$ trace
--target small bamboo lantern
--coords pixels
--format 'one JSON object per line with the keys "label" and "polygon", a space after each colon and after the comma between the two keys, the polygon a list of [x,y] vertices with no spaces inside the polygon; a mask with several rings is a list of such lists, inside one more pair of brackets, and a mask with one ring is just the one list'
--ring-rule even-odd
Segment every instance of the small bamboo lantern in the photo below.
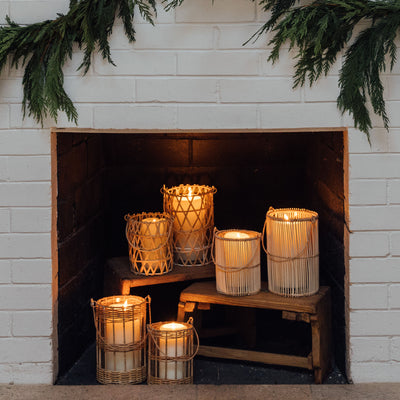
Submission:
{"label": "small bamboo lantern", "polygon": [[93,311],[96,330],[96,348],[97,370],[96,374],[98,382],[105,384],[115,383],[122,384],[133,384],[143,382],[146,378],[146,304],[151,302],[149,297],[144,298],[137,296],[113,296],[103,298],[97,301],[91,301]]}
{"label": "small bamboo lantern", "polygon": [[175,264],[182,266],[201,266],[209,264],[212,260],[211,251],[214,222],[214,215],[213,196],[216,192],[216,188],[202,185],[181,185],[170,188],[163,187],[162,191],[164,198],[164,211],[171,215],[174,219],[173,226],[173,240]]}
{"label": "small bamboo lantern", "polygon": [[304,209],[289,208],[287,209],[274,209],[271,207],[267,213],[264,228],[264,232],[266,229],[267,244],[268,280],[268,287],[271,292],[289,297],[307,296],[315,294],[319,289],[319,253],[318,230],[318,215],[316,212]]}
{"label": "small bamboo lantern", "polygon": [[255,231],[241,230],[231,230],[219,231],[215,230],[214,234],[215,246],[216,287],[218,293],[234,296],[242,296],[255,294],[259,292],[261,288],[260,257],[260,244],[261,234]]}
{"label": "small bamboo lantern", "polygon": [[161,275],[170,272],[173,268],[172,245],[171,239],[172,227],[172,219],[167,213],[142,213],[140,214],[126,215],[125,218],[127,222],[126,227],[126,235],[129,245],[129,255],[132,272],[138,275],[145,275],[149,276],[156,275]]}
{"label": "small bamboo lantern", "polygon": [[[160,322],[149,324],[147,328],[149,336],[148,345],[148,384],[188,384],[193,383],[193,359],[198,350],[198,337],[193,325],[193,320],[191,317],[187,323],[179,322]],[[196,333],[197,343],[195,350],[193,337]]]}

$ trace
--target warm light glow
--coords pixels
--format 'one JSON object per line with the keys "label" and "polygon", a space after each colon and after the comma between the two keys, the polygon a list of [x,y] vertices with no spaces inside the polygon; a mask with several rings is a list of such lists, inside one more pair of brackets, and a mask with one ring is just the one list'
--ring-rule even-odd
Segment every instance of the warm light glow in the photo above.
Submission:
{"label": "warm light glow", "polygon": [[128,304],[128,300],[125,300],[125,301],[124,305],[123,305],[125,309],[127,308]]}
{"label": "warm light glow", "polygon": [[187,327],[184,325],[179,323],[171,322],[172,323],[167,323],[160,326],[160,330],[163,331],[173,331],[181,329],[185,329]]}
{"label": "warm light glow", "polygon": [[193,188],[189,187],[189,191],[188,196],[189,201],[193,200],[192,199],[192,189]]}
{"label": "warm light glow", "polygon": [[224,238],[233,239],[245,239],[250,238],[250,235],[246,233],[242,232],[235,231],[225,232]]}
{"label": "warm light glow", "polygon": [[289,218],[287,214],[284,214],[284,218],[287,222],[289,219]]}
{"label": "warm light glow", "polygon": [[116,300],[117,303],[121,301],[120,297],[119,299],[118,297]]}

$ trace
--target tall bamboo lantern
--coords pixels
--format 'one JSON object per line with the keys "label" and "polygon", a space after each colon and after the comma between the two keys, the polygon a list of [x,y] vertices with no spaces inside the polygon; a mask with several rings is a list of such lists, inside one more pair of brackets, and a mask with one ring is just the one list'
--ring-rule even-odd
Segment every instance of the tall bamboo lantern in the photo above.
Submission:
{"label": "tall bamboo lantern", "polygon": [[[186,384],[193,383],[193,359],[198,350],[198,337],[193,325],[193,320],[191,317],[187,323],[179,322],[160,322],[149,324],[147,328],[149,336],[148,345],[148,383],[153,384]],[[197,347],[194,346],[194,334],[196,335],[197,341]]]}
{"label": "tall bamboo lantern", "polygon": [[185,266],[201,266],[209,264],[212,260],[211,251],[214,223],[214,215],[213,196],[216,192],[216,188],[204,185],[182,185],[169,188],[164,186],[162,190],[164,202],[164,211],[173,217],[173,237],[174,261],[176,265]]}
{"label": "tall bamboo lantern", "polygon": [[258,293],[261,288],[260,257],[260,244],[261,234],[255,231],[241,230],[227,230],[221,231],[215,230],[214,234],[215,248],[216,288],[219,293],[234,296],[244,296]]}
{"label": "tall bamboo lantern", "polygon": [[103,298],[97,301],[91,301],[93,311],[96,330],[96,351],[97,367],[96,376],[99,383],[106,384],[114,383],[125,384],[133,384],[143,382],[146,378],[146,304],[150,303],[150,297],[143,298],[138,296],[113,296]]}
{"label": "tall bamboo lantern", "polygon": [[292,297],[314,295],[319,289],[319,252],[318,229],[318,213],[306,209],[292,208],[275,209],[271,207],[267,213],[264,228],[266,232],[267,245],[268,279],[268,288],[271,292],[285,296]]}
{"label": "tall bamboo lantern", "polygon": [[171,216],[165,213],[140,213],[140,214],[125,215],[126,225],[126,237],[129,244],[129,256],[132,272],[139,275],[145,275],[149,276],[156,275],[161,275],[170,272],[173,268],[172,241],[172,220]]}

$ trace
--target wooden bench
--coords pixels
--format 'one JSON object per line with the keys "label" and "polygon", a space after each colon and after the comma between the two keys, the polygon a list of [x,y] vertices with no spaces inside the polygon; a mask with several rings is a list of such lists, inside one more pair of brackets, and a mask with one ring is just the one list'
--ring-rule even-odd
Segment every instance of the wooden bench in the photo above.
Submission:
{"label": "wooden bench", "polygon": [[201,267],[184,267],[175,265],[172,271],[166,274],[150,276],[136,275],[131,271],[128,257],[115,257],[107,260],[105,267],[104,290],[105,295],[115,295],[120,294],[129,296],[131,288],[146,286],[155,285],[194,280],[198,280],[215,277],[215,268],[214,264]]}
{"label": "wooden bench", "polygon": [[296,367],[314,370],[315,383],[321,383],[331,368],[331,303],[329,287],[321,287],[318,293],[312,296],[291,298],[276,295],[264,290],[255,295],[239,297],[229,296],[217,293],[215,282],[196,282],[181,292],[177,320],[184,321],[186,313],[193,313],[196,308],[200,310],[208,310],[212,304],[219,305],[276,310],[282,311],[282,318],[292,320],[302,321],[311,324],[311,352],[305,357],[229,348],[210,346],[200,346],[198,354],[209,357],[224,358],[250,361],[263,363]]}

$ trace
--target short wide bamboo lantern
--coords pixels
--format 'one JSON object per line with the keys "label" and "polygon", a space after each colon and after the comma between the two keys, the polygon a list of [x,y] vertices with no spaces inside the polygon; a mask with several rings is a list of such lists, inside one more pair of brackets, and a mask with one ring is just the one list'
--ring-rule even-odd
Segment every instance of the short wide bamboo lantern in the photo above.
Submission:
{"label": "short wide bamboo lantern", "polygon": [[131,269],[135,274],[148,276],[165,274],[171,271],[173,267],[172,244],[172,220],[171,216],[165,213],[143,213],[139,214],[125,215],[126,225],[126,237],[129,244],[129,254]]}
{"label": "short wide bamboo lantern", "polygon": [[255,294],[259,292],[261,288],[260,257],[260,244],[261,234],[255,231],[241,230],[229,230],[219,231],[215,230],[214,234],[215,248],[216,288],[219,293],[234,296],[242,296]]}
{"label": "short wide bamboo lantern", "polygon": [[150,297],[144,298],[137,296],[112,296],[100,299],[97,302],[92,300],[91,304],[93,309],[94,319],[96,329],[97,381],[103,384],[117,383],[122,384],[133,384],[143,382],[146,378],[146,304],[150,302]]}
{"label": "short wide bamboo lantern", "polygon": [[[193,359],[197,352],[198,348],[198,337],[193,325],[193,320],[191,317],[187,323],[179,322],[160,322],[149,324],[147,328],[149,336],[148,343],[148,384],[186,384],[193,383]],[[195,333],[197,340],[197,345],[195,350],[193,339]]]}
{"label": "short wide bamboo lantern", "polygon": [[315,294],[319,289],[319,253],[318,230],[318,215],[316,212],[304,209],[291,208],[283,209],[274,209],[271,207],[267,213],[264,228],[266,231],[267,245],[268,281],[268,288],[271,292],[289,297],[306,296]]}
{"label": "short wide bamboo lantern", "polygon": [[185,266],[202,266],[211,263],[211,248],[213,235],[214,221],[214,215],[213,196],[216,192],[215,187],[200,185],[182,185],[169,188],[164,186],[162,190],[164,202],[164,211],[173,217],[173,235],[174,261],[176,265]]}

